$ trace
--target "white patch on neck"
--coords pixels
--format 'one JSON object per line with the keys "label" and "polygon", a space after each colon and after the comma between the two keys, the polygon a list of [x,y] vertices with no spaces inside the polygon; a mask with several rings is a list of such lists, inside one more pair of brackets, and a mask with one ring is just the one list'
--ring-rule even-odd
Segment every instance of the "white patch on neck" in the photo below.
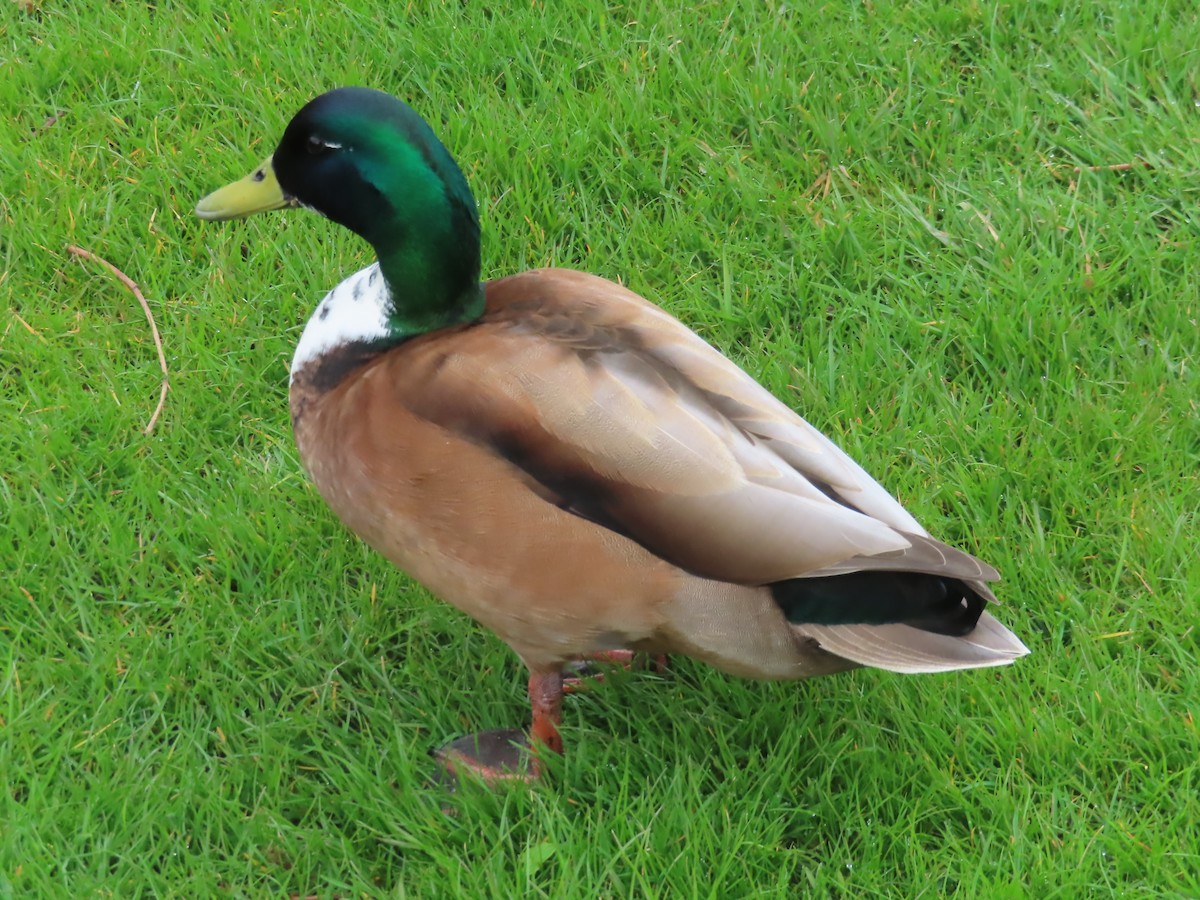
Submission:
{"label": "white patch on neck", "polygon": [[355,341],[370,341],[387,337],[389,333],[388,312],[391,306],[389,290],[376,262],[345,279],[327,294],[309,319],[296,348],[291,367],[291,380],[308,364],[335,348]]}

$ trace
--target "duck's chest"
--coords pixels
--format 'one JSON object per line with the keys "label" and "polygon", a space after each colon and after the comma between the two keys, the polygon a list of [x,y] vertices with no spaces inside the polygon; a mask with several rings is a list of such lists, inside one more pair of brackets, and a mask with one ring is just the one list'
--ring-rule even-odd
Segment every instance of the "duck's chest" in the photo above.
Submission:
{"label": "duck's chest", "polygon": [[317,489],[336,515],[352,530],[390,560],[437,591],[455,588],[463,566],[509,568],[511,561],[500,562],[518,546],[533,547],[541,543],[533,531],[546,512],[530,506],[546,506],[513,478],[511,464],[471,441],[416,414],[406,399],[401,366],[389,353],[358,368],[332,389],[323,389],[308,379],[305,370],[293,378],[290,398],[294,433],[301,459]]}
{"label": "duck's chest", "polygon": [[428,517],[441,504],[435,484],[445,478],[446,468],[433,449],[444,440],[390,395],[383,375],[372,371],[369,365],[330,389],[310,379],[308,369],[292,376],[290,406],[295,440],[302,461],[318,491],[332,509],[353,531],[407,569],[412,566],[416,557],[429,550],[436,526]]}
{"label": "duck's chest", "polygon": [[[586,640],[564,624],[563,598],[583,594],[591,604],[636,596],[637,585],[649,580],[630,571],[637,551],[624,540],[546,503],[514,476],[511,464],[475,444],[414,414],[390,390],[386,364],[369,366],[335,390],[317,394],[301,377],[293,381],[292,400],[295,436],[303,463],[323,499],[350,529],[399,568],[512,643],[529,634],[547,646]],[[617,575],[581,585],[580,572],[588,563],[611,558],[613,572],[629,574],[630,585],[613,588]]]}
{"label": "duck's chest", "polygon": [[385,383],[387,378],[370,372],[380,344],[390,335],[388,287],[377,262],[347,277],[323,298],[309,318],[293,356],[290,379],[290,408],[295,438],[303,463],[322,496],[344,522],[369,541],[386,528],[402,544],[418,543],[418,536],[410,524],[419,505],[420,455],[412,452],[413,439],[403,405]]}

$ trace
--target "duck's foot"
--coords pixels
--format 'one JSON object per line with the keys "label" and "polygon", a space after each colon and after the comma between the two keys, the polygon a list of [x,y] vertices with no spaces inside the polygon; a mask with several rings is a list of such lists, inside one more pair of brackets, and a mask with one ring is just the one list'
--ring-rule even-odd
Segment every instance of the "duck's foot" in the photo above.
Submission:
{"label": "duck's foot", "polygon": [[630,671],[638,671],[651,669],[660,674],[667,670],[667,654],[652,655],[637,651],[619,649],[601,652],[570,663],[565,667],[563,674],[563,692],[568,693],[584,691],[595,685],[604,681],[604,667],[615,666]]}
{"label": "duck's foot", "polygon": [[536,780],[539,774],[536,760],[525,732],[517,729],[487,731],[462,737],[436,750],[434,754],[445,770],[444,782],[453,791],[464,778],[477,778],[490,786],[515,782],[530,783]]}
{"label": "duck's foot", "polygon": [[503,783],[536,781],[540,776],[539,753],[563,753],[563,743],[558,727],[560,723],[563,692],[563,677],[558,671],[535,670],[531,673],[527,688],[533,713],[529,736],[518,730],[494,730],[459,738],[434,752],[447,775],[445,782],[453,791],[464,777],[477,777],[490,787]]}

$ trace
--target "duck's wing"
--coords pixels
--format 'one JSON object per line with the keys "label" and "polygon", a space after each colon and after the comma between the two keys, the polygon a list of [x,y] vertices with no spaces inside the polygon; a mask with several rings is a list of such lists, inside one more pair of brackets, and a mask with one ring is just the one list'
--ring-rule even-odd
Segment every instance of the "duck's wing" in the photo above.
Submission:
{"label": "duck's wing", "polygon": [[540,270],[494,282],[488,285],[488,311],[481,323],[413,348],[404,367],[404,395],[415,413],[508,459],[517,477],[552,503],[629,537],[662,558],[698,576],[749,585],[868,569],[926,572],[968,581],[990,597],[982,583],[999,577],[989,565],[930,538],[901,505],[834,444],[674,318],[613,282],[566,270]]}

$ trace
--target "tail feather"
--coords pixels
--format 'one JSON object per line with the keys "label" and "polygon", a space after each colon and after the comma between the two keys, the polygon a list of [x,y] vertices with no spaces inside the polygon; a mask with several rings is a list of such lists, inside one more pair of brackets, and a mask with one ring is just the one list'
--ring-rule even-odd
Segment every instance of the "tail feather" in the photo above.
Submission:
{"label": "tail feather", "polygon": [[[969,554],[927,536],[903,531],[899,532],[911,543],[908,548],[862,556],[852,557],[807,573],[803,577],[818,577],[864,571],[918,572],[961,580],[972,586],[1000,579],[999,574],[993,567]],[[979,593],[991,602],[995,600],[986,587]]]}
{"label": "tail feather", "polygon": [[927,673],[1006,665],[1029,653],[1028,648],[1011,632],[988,613],[983,611],[973,631],[963,636],[953,636],[926,631],[903,624],[871,625],[829,625],[805,624],[792,626],[794,630],[816,641],[821,648],[840,657],[863,665],[901,673]]}
{"label": "tail feather", "polygon": [[769,585],[773,598],[792,624],[856,625],[877,625],[904,623],[923,630],[958,636],[970,634],[992,593],[979,582],[969,582],[920,572],[857,570],[835,575],[790,579]]}

